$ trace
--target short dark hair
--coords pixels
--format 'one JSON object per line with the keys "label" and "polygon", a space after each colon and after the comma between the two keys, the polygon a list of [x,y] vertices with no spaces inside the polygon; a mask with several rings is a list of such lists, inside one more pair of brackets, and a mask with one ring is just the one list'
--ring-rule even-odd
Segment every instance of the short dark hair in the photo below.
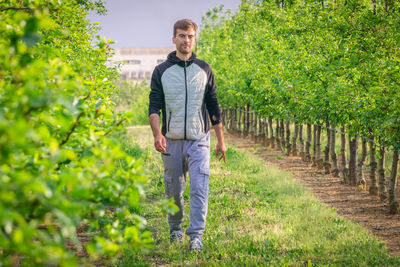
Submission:
{"label": "short dark hair", "polygon": [[188,30],[189,28],[193,28],[193,29],[197,34],[197,27],[196,23],[189,19],[180,19],[182,20],[178,20],[174,25],[174,30],[173,35],[175,38],[177,30],[177,29]]}

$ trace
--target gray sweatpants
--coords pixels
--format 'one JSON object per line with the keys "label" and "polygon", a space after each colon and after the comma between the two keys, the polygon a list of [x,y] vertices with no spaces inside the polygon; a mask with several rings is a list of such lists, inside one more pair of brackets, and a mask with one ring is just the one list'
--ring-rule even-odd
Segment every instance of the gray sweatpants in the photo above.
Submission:
{"label": "gray sweatpants", "polygon": [[202,238],[205,227],[208,203],[209,177],[210,155],[210,135],[209,133],[204,137],[195,141],[187,140],[178,140],[166,139],[166,152],[162,153],[162,157],[164,165],[164,179],[165,191],[167,198],[173,197],[175,204],[179,207],[179,211],[172,215],[168,215],[168,220],[171,231],[181,231],[184,218],[184,202],[183,195],[186,184],[186,175],[189,171],[190,205],[190,224],[186,232],[191,238],[198,237]]}

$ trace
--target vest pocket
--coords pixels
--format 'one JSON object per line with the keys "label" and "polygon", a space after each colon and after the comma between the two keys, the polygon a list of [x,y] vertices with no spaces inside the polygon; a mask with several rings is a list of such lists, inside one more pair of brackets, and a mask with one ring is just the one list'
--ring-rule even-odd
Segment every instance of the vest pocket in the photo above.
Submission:
{"label": "vest pocket", "polygon": [[201,113],[200,109],[198,112],[198,113],[200,121],[201,129],[201,131],[199,132],[203,133],[204,131],[204,123]]}
{"label": "vest pocket", "polygon": [[171,114],[171,110],[169,113],[169,117],[167,127],[167,128],[168,133],[170,128]]}

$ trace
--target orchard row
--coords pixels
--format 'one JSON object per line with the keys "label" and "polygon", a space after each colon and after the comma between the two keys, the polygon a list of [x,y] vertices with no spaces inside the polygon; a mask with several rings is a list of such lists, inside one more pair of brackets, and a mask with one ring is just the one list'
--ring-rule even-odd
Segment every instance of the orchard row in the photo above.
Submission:
{"label": "orchard row", "polygon": [[[296,143],[282,138],[281,133],[290,129],[289,122],[299,127],[307,128],[309,139],[313,128],[316,153],[316,161],[320,160],[319,151],[321,127],[345,131],[349,136],[349,152],[348,173],[342,172],[350,184],[362,184],[363,181],[356,168],[362,169],[367,152],[366,145],[370,143],[370,168],[373,173],[376,169],[375,154],[379,159],[383,157],[383,148],[391,152],[392,157],[390,198],[392,212],[398,212],[399,206],[395,198],[394,189],[397,177],[398,153],[400,146],[400,25],[400,2],[390,0],[377,1],[371,0],[303,1],[255,1],[249,0],[242,2],[238,11],[233,15],[222,12],[221,8],[210,11],[204,19],[203,28],[199,40],[199,56],[211,64],[214,71],[221,104],[234,122],[232,127],[243,130],[243,126],[233,126],[238,121],[243,120],[240,114],[240,110],[248,112],[253,111],[271,127],[270,134],[272,134],[272,120],[278,128],[269,138],[280,138],[280,143],[285,142],[293,147]],[[338,173],[335,155],[326,153],[325,162],[330,162],[334,173]],[[335,146],[335,134],[326,134],[329,140],[328,149]],[[361,147],[362,153],[358,154],[358,140],[360,136],[364,137]],[[378,194],[375,180],[370,187],[371,193]],[[386,195],[386,190],[382,189],[381,196]],[[295,130],[294,135],[303,132]]]}

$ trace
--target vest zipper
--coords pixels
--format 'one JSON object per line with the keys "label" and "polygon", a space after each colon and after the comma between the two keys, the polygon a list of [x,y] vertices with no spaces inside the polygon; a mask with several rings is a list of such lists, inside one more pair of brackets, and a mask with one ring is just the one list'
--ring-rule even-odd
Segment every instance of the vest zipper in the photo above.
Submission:
{"label": "vest zipper", "polygon": [[200,120],[201,126],[201,131],[203,134],[204,130],[204,124],[203,126],[204,123],[201,113],[200,109],[198,112]]}
{"label": "vest zipper", "polygon": [[167,130],[169,133],[170,125],[170,124],[172,112],[170,110],[169,115],[168,123]]}
{"label": "vest zipper", "polygon": [[188,139],[187,138],[187,134],[186,131],[187,124],[186,119],[187,121],[187,107],[188,89],[188,85],[187,72],[186,67],[187,69],[187,61],[184,61],[185,64],[184,65],[185,84],[185,108],[184,125],[184,140]]}

